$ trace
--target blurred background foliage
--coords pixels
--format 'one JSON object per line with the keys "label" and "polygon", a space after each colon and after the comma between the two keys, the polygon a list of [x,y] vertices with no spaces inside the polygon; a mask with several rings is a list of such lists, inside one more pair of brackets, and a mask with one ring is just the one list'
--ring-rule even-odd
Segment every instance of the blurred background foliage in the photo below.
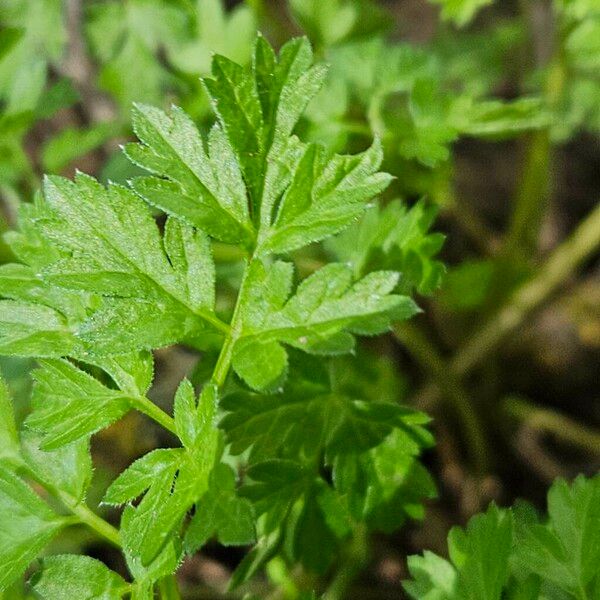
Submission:
{"label": "blurred background foliage", "polygon": [[[443,554],[448,527],[462,522],[493,500],[506,504],[521,496],[542,505],[548,484],[556,477],[595,473],[600,465],[600,282],[598,278],[600,235],[600,7],[598,0],[310,0],[226,2],[219,0],[0,0],[0,230],[14,226],[18,206],[34,199],[43,173],[73,174],[77,168],[105,180],[124,182],[138,173],[119,150],[132,137],[129,115],[132,102],[181,106],[206,130],[213,116],[198,77],[209,74],[212,53],[221,53],[243,64],[250,60],[252,40],[257,28],[276,45],[304,31],[321,59],[330,65],[329,77],[299,126],[299,136],[324,143],[332,152],[365,150],[377,136],[385,148],[385,169],[396,177],[383,199],[354,228],[328,243],[295,255],[300,273],[309,274],[327,256],[351,262],[357,273],[383,267],[402,270],[404,287],[417,290],[424,313],[382,341],[365,344],[358,362],[371,371],[371,394],[416,405],[432,414],[437,445],[423,459],[433,476],[418,472],[418,498],[439,496],[425,505],[426,526],[410,524],[397,534],[377,536],[369,555],[350,547],[350,570],[367,567],[349,590],[341,568],[339,590],[329,598],[402,598],[400,581],[406,574],[404,556],[429,548]],[[160,442],[160,434],[134,413],[95,438],[95,488],[99,497],[114,473]],[[189,598],[222,598],[225,583],[241,552],[211,545],[181,569]],[[193,348],[173,347],[156,352],[158,375],[151,397],[165,406],[183,374],[201,382],[212,359],[205,342],[201,361]],[[0,358],[0,365],[24,414],[28,409],[30,363]],[[81,549],[102,557],[107,550],[84,532],[59,539],[53,551]],[[236,276],[240,258],[227,246],[215,244],[215,256],[223,275]],[[272,562],[267,573],[286,599],[296,597],[282,565]],[[423,518],[419,503],[404,497],[402,505],[411,518]],[[12,260],[8,248],[0,244],[0,263]],[[219,301],[226,307],[232,290],[222,289]]]}

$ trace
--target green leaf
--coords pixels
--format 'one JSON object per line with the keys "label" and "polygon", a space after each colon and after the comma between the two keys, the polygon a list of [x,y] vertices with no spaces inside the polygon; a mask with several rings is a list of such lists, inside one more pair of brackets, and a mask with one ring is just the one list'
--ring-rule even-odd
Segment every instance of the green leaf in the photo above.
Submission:
{"label": "green leaf", "polygon": [[383,157],[380,141],[376,139],[371,148],[359,155],[347,156],[335,155],[330,158],[324,148],[315,144],[308,144],[293,166],[291,180],[276,209],[275,216],[270,226],[264,227],[259,242],[259,255],[285,253],[339,232],[353,222],[364,212],[367,202],[384,190],[392,179],[389,175],[377,172]]}
{"label": "green leaf", "polygon": [[204,144],[194,123],[181,109],[173,108],[170,116],[156,108],[135,104],[132,115],[134,131],[143,144],[129,144],[126,149],[127,154],[133,162],[159,176],[138,178],[132,182],[133,188],[149,202],[168,213],[180,217],[189,223],[206,231],[211,235],[226,242],[249,243],[254,237],[246,196],[246,191],[239,166],[229,144],[218,126],[212,128],[208,141],[208,152],[204,148]]}
{"label": "green leaf", "polygon": [[[248,300],[243,304],[242,331],[234,347],[232,364],[236,372],[250,385],[256,389],[270,388],[282,376],[287,362],[284,355],[275,345],[285,343],[308,352],[320,354],[337,354],[350,351],[355,343],[350,333],[371,335],[385,331],[393,320],[403,320],[419,311],[411,298],[390,294],[398,282],[398,273],[381,271],[372,273],[352,284],[352,269],[346,265],[334,263],[327,265],[301,282],[293,296],[287,300],[291,286],[292,269],[288,263],[277,262],[267,266],[257,259],[248,266],[248,274],[242,292]],[[265,365],[257,364],[252,358],[255,354],[268,357],[274,361]]]}
{"label": "green leaf", "polygon": [[464,597],[475,600],[500,600],[509,573],[508,562],[512,546],[512,513],[502,510],[491,504],[486,513],[473,517],[469,522],[466,530],[456,527],[451,530],[448,537],[450,556],[459,573],[459,590]]}
{"label": "green leaf", "polygon": [[140,496],[166,473],[170,473],[172,479],[178,468],[183,451],[179,449],[157,449],[146,454],[134,462],[113,481],[107,490],[103,499],[104,504],[120,505],[129,502]]}
{"label": "green leaf", "polygon": [[513,538],[513,521],[511,512],[502,510],[491,504],[486,513],[478,514],[470,520],[466,530],[456,527],[451,530],[448,539],[450,554],[453,565],[427,551],[423,557],[409,557],[409,571],[416,581],[403,583],[405,590],[414,598],[433,598],[441,600],[501,600],[504,588],[507,583],[509,574],[509,558],[511,553]]}
{"label": "green leaf", "polygon": [[252,501],[257,516],[267,514],[267,519],[263,526],[266,532],[270,532],[277,528],[283,522],[295,501],[303,495],[312,478],[311,471],[297,462],[291,460],[271,459],[256,464],[249,469],[247,475],[250,481],[242,488],[241,493]]}
{"label": "green leaf", "polygon": [[425,515],[424,499],[436,497],[435,484],[426,469],[418,462],[417,458],[423,447],[428,445],[428,439],[421,440],[400,429],[394,429],[381,443],[365,452],[354,452],[341,454],[335,458],[333,465],[333,477],[335,489],[346,498],[349,510],[356,521],[366,521],[370,528],[390,533],[398,529],[408,518],[422,520]]}
{"label": "green leaf", "polygon": [[19,462],[20,452],[20,445],[15,423],[14,415],[10,393],[8,386],[0,375],[0,461],[15,461]]}
{"label": "green leaf", "polygon": [[181,559],[181,549],[177,539],[172,539],[167,542],[157,556],[151,562],[143,563],[137,544],[131,546],[130,541],[136,533],[136,528],[131,526],[131,521],[135,516],[136,510],[133,506],[129,505],[124,509],[121,520],[120,535],[123,542],[123,550],[128,568],[135,580],[132,592],[132,597],[141,600],[153,600],[153,584],[163,577],[171,575],[176,571]]}
{"label": "green leaf", "polygon": [[442,16],[446,21],[451,21],[458,26],[461,27],[469,23],[480,9],[485,6],[491,4],[494,0],[429,0],[433,3],[441,5],[442,9]]}
{"label": "green leaf", "polygon": [[346,385],[343,379],[343,371],[357,368],[355,361],[347,363],[335,358],[329,364],[320,359],[293,354],[291,376],[288,384],[281,394],[259,395],[241,391],[224,397],[220,406],[228,412],[221,422],[233,454],[240,454],[251,448],[250,463],[275,458],[312,461],[323,452],[329,460],[338,455],[365,451],[379,444],[396,428],[407,431],[412,440],[409,447],[416,448],[430,443],[431,437],[422,426],[429,420],[425,415],[391,402],[381,402],[379,397],[372,398],[358,393],[353,381]]}
{"label": "green leaf", "polygon": [[[211,385],[206,386],[201,393],[197,407],[190,397],[191,384],[184,382],[178,391],[177,424],[183,434],[184,449],[157,450],[139,459],[112,484],[104,501],[117,503],[129,500],[147,490],[140,503],[129,511],[127,519],[122,526],[124,542],[130,555],[138,560],[143,567],[150,565],[171,542],[187,512],[209,490],[209,481],[220,447],[219,432],[214,423],[216,404],[216,389]],[[183,418],[193,419],[194,425],[182,424]]]}
{"label": "green leaf", "polygon": [[92,463],[89,440],[81,439],[51,451],[41,449],[46,440],[44,435],[33,431],[26,430],[21,433],[22,452],[27,465],[35,474],[38,479],[49,486],[57,488],[69,496],[72,505],[76,505],[83,501],[92,479]]}
{"label": "green leaf", "polygon": [[48,282],[68,289],[95,293],[104,297],[100,307],[78,328],[77,337],[97,354],[118,354],[137,349],[147,349],[178,341],[192,331],[202,330],[208,323],[222,327],[214,312],[214,273],[207,240],[203,234],[179,223],[167,225],[164,242],[147,206],[132,192],[115,184],[106,189],[90,177],[78,173],[74,183],[59,177],[48,178],[45,184],[46,218],[38,222],[38,230],[64,255],[45,267],[42,276]]}
{"label": "green leaf", "polygon": [[440,284],[445,270],[443,264],[435,258],[442,245],[445,237],[441,234],[428,232],[437,214],[437,207],[420,201],[409,209],[399,200],[394,200],[383,207],[375,206],[367,211],[361,221],[327,243],[327,248],[339,260],[351,263],[356,278],[376,269],[388,269],[400,272],[399,290],[405,293],[412,293],[415,289],[422,294],[431,294]]}
{"label": "green leaf", "polygon": [[457,572],[448,561],[426,550],[422,556],[415,555],[408,557],[408,569],[414,580],[403,583],[404,590],[413,598],[418,599],[425,598],[433,600],[460,600],[461,598],[457,591]]}
{"label": "green leaf", "polygon": [[600,476],[587,480],[581,475],[570,485],[560,478],[554,483],[548,494],[549,521],[547,525],[531,524],[520,537],[516,549],[516,561],[528,571],[537,575],[576,597],[581,597],[581,590],[590,590],[598,580],[598,565],[600,561],[600,532],[597,524],[600,517]]}
{"label": "green leaf", "polygon": [[82,438],[86,438],[120,418],[130,409],[130,397],[122,391],[108,388],[91,376],[65,360],[48,360],[40,362],[41,368],[33,372],[35,382],[33,396],[34,411],[26,420],[27,427],[44,434],[42,449],[47,450],[55,449]]}
{"label": "green leaf", "polygon": [[93,357],[86,357],[86,360],[108,373],[118,387],[125,392],[133,396],[142,396],[146,394],[151,386],[154,374],[154,363],[152,353],[147,351],[126,354],[113,356]]}
{"label": "green leaf", "polygon": [[28,566],[66,523],[65,519],[55,514],[31,489],[28,485],[0,464],[0,530],[2,534],[0,546],[0,591],[4,590],[14,581],[22,575]]}
{"label": "green leaf", "polygon": [[79,598],[89,600],[120,600],[129,587],[120,575],[109,569],[100,561],[87,556],[65,555],[46,557],[42,563],[42,570],[34,575],[31,582],[35,593],[41,598],[56,600],[70,600],[74,598]]}
{"label": "green leaf", "polygon": [[235,474],[229,466],[221,464],[216,466],[212,473],[208,491],[201,499],[196,506],[195,512],[186,532],[185,539],[186,551],[191,554],[197,552],[211,537],[215,537],[222,545],[242,545],[254,543],[256,536],[255,532],[254,517],[252,506],[248,500],[239,497],[236,493]]}
{"label": "green leaf", "polygon": [[76,347],[76,341],[63,316],[53,309],[42,305],[10,300],[0,300],[0,354],[10,355],[48,357],[70,354]]}
{"label": "green leaf", "polygon": [[147,201],[168,213],[205,230],[216,239],[256,249],[257,256],[287,252],[341,231],[363,212],[368,201],[388,186],[390,176],[377,172],[382,160],[382,148],[377,140],[367,152],[353,156],[330,155],[325,149],[314,144],[304,144],[291,134],[308,102],[320,88],[325,72],[321,66],[312,66],[313,55],[308,40],[301,38],[292,40],[283,46],[278,57],[263,37],[256,40],[252,68],[246,69],[223,56],[215,56],[212,71],[214,78],[203,80],[218,119],[205,144],[191,119],[178,109],[173,109],[170,115],[151,107],[135,106],[133,115],[135,131],[142,143],[128,145],[126,151],[131,160],[156,176],[135,179],[131,185]]}

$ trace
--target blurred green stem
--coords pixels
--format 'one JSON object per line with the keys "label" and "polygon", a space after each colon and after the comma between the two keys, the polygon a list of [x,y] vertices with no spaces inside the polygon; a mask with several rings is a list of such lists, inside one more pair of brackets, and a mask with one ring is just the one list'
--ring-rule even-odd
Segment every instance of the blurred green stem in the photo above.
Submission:
{"label": "blurred green stem", "polygon": [[555,249],[542,267],[538,269],[537,274],[514,291],[506,304],[479,331],[475,332],[454,357],[450,364],[451,368],[455,375],[460,376],[465,374],[486,356],[510,333],[520,326],[528,315],[542,304],[565,280],[581,262],[597,250],[600,245],[600,202],[596,207],[579,225],[573,234]]}
{"label": "blurred green stem", "polygon": [[[550,124],[531,135],[526,157],[524,169],[516,194],[514,208],[505,243],[505,252],[510,257],[526,257],[536,248],[543,219],[550,195],[552,176],[552,144]],[[557,49],[554,56],[550,61],[544,86],[544,97],[546,109],[552,114],[562,95],[566,84],[566,72],[561,41],[557,40]]]}
{"label": "blurred green stem", "polygon": [[411,323],[402,323],[394,326],[394,334],[423,368],[424,372],[433,378],[439,391],[447,400],[455,414],[460,421],[464,432],[467,450],[470,455],[470,461],[477,474],[485,474],[489,468],[490,455],[485,437],[483,433],[484,428],[475,409],[475,405],[448,364],[418,327]]}
{"label": "blurred green stem", "polygon": [[165,577],[159,581],[158,586],[159,591],[161,600],[181,600],[181,596],[179,592],[177,581],[175,575],[171,575],[166,577]]}
{"label": "blurred green stem", "polygon": [[348,545],[341,565],[329,586],[323,595],[321,600],[343,600],[349,597],[348,592],[351,585],[358,575],[367,565],[369,558],[369,541],[367,528],[363,523],[355,527],[352,538]]}
{"label": "blurred green stem", "polygon": [[576,422],[566,416],[552,410],[534,406],[519,397],[511,397],[506,400],[503,405],[505,412],[532,428],[540,431],[547,432],[572,445],[583,449],[600,456],[600,433],[590,428]]}

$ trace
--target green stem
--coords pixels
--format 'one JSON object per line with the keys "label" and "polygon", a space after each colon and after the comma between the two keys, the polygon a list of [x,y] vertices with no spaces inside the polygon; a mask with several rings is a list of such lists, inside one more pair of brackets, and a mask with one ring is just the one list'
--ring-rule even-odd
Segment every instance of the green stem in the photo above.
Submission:
{"label": "green stem", "polygon": [[352,583],[358,575],[366,566],[369,558],[368,535],[367,529],[365,525],[361,524],[355,528],[352,539],[347,549],[346,555],[343,562],[328,588],[322,596],[322,600],[343,600],[348,597],[348,591]]}
{"label": "green stem", "polygon": [[177,580],[175,575],[171,575],[163,578],[159,581],[158,586],[159,591],[161,600],[181,600],[181,596],[179,590]]}
{"label": "green stem", "polygon": [[87,505],[65,492],[48,483],[38,475],[34,469],[24,463],[21,466],[27,476],[44,488],[48,493],[58,499],[64,506],[76,519],[72,524],[82,523],[86,525],[100,536],[116,547],[121,547],[120,539],[118,530],[91,510]]}
{"label": "green stem", "polygon": [[516,194],[515,205],[505,243],[505,253],[509,256],[526,256],[526,253],[535,248],[541,224],[550,193],[550,183],[551,143],[548,129],[544,129],[532,134],[528,148],[524,171],[521,177],[521,182]]}
{"label": "green stem", "polygon": [[149,417],[173,434],[177,435],[175,424],[173,418],[160,408],[157,405],[147,398],[143,396],[131,396],[129,399],[135,409]]}
{"label": "green stem", "polygon": [[464,375],[486,356],[509,334],[522,324],[528,314],[540,306],[565,280],[581,262],[598,249],[600,245],[600,204],[589,214],[570,237],[555,249],[544,265],[538,270],[538,274],[522,285],[513,293],[504,307],[499,310],[483,328],[476,332],[456,354],[450,365],[455,375],[460,376]]}
{"label": "green stem", "polygon": [[478,474],[485,474],[489,469],[489,450],[483,433],[484,429],[477,413],[474,409],[474,404],[448,364],[422,332],[415,326],[409,323],[395,325],[393,330],[396,337],[422,366],[424,371],[433,378],[440,392],[447,400],[455,414],[460,421],[465,434],[466,446],[471,457],[471,463]]}
{"label": "green stem", "polygon": [[[550,135],[550,125],[532,134],[528,148],[523,174],[515,198],[515,205],[505,243],[505,251],[508,257],[525,256],[536,246],[543,217],[550,196],[551,182],[552,143]],[[556,50],[549,62],[543,91],[546,108],[551,113],[560,101],[567,82],[567,75],[563,51],[563,38],[555,40]]]}
{"label": "green stem", "polygon": [[523,422],[534,429],[550,433],[575,447],[579,447],[592,453],[600,456],[600,432],[578,423],[567,417],[552,410],[533,406],[527,402],[517,397],[511,397],[504,402],[503,408],[511,416]]}
{"label": "green stem", "polygon": [[241,312],[245,299],[245,291],[248,274],[252,258],[250,258],[245,266],[240,287],[229,328],[215,366],[211,379],[212,383],[219,388],[223,386],[227,377],[231,364],[234,346],[241,333],[242,322],[241,321]]}
{"label": "green stem", "polygon": [[79,521],[87,526],[114,546],[120,549],[121,545],[119,531],[114,527],[91,510],[88,506],[81,502],[77,504],[72,497],[57,489],[55,494],[68,509],[77,517]]}

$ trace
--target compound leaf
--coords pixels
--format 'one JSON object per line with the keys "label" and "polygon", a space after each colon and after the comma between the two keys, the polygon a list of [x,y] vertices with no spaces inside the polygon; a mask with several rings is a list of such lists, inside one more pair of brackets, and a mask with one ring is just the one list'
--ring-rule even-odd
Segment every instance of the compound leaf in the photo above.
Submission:
{"label": "compound leaf", "polygon": [[100,561],[87,556],[67,555],[46,557],[42,563],[42,570],[34,575],[31,582],[35,593],[41,598],[51,598],[55,600],[70,600],[74,597],[89,600],[120,600],[129,587],[122,577],[110,569]]}
{"label": "compound leaf", "polygon": [[41,448],[45,450],[55,449],[80,439],[88,437],[122,417],[131,408],[131,398],[120,390],[110,389],[91,376],[67,361],[50,359],[41,362],[41,367],[33,373],[35,381],[33,396],[34,411],[27,418],[26,423],[29,428],[43,433],[44,437]]}
{"label": "compound leaf", "polygon": [[0,530],[2,534],[0,542],[0,591],[5,589],[24,572],[29,565],[62,527],[66,525],[66,519],[55,514],[31,489],[26,483],[0,464]]}
{"label": "compound leaf", "polygon": [[[243,323],[242,332],[234,347],[232,364],[238,375],[256,389],[270,388],[281,378],[287,363],[286,356],[276,345],[284,343],[311,353],[324,354],[337,354],[350,351],[354,344],[352,333],[371,335],[385,331],[393,320],[406,319],[419,310],[411,298],[391,294],[398,281],[398,273],[382,271],[371,273],[357,282],[352,283],[352,269],[346,265],[333,263],[325,266],[304,280],[291,298],[287,299],[291,284],[291,265],[279,262],[267,266],[255,259],[248,267],[249,271],[243,292],[247,297],[242,315]],[[262,365],[252,359],[256,355],[270,358],[272,362]]]}
{"label": "compound leaf", "polygon": [[212,472],[208,491],[197,504],[194,515],[186,532],[185,545],[187,553],[193,553],[198,550],[214,535],[222,545],[243,545],[253,543],[256,536],[255,532],[254,517],[252,506],[248,500],[240,497],[236,494],[235,474],[231,468],[224,464],[218,464]]}

